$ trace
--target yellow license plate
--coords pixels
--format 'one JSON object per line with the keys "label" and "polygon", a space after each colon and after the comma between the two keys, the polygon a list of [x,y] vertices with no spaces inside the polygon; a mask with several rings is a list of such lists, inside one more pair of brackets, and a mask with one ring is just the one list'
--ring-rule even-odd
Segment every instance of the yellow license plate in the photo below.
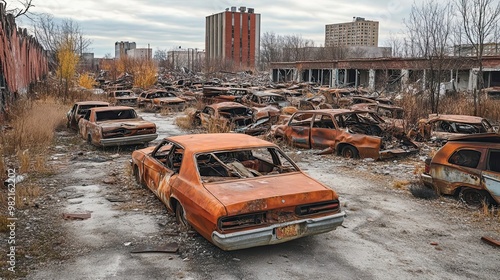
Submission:
{"label": "yellow license plate", "polygon": [[293,237],[299,235],[299,231],[300,229],[299,224],[294,224],[286,226],[277,228],[276,229],[276,235],[277,239],[281,239]]}

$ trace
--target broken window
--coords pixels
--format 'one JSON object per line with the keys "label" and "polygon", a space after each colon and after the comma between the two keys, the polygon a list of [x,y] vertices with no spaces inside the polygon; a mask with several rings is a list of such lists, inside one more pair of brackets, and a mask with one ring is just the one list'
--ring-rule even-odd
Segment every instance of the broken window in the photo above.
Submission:
{"label": "broken window", "polygon": [[96,121],[119,120],[117,119],[132,119],[137,117],[137,116],[134,110],[112,110],[108,111],[96,112]]}
{"label": "broken window", "polygon": [[471,150],[463,149],[464,150],[459,150],[454,152],[448,161],[449,163],[461,166],[473,168],[477,168],[481,156],[481,152],[475,150]]}
{"label": "broken window", "polygon": [[498,150],[491,150],[489,154],[488,163],[488,170],[496,172],[500,172],[500,151]]}
{"label": "broken window", "polygon": [[289,124],[291,126],[302,126],[309,127],[314,114],[312,113],[298,113],[294,115]]}
{"label": "broken window", "polygon": [[196,155],[196,159],[199,173],[203,182],[210,182],[230,179],[249,178],[298,171],[297,167],[292,163],[278,150],[274,148],[258,148],[242,150],[214,152]]}

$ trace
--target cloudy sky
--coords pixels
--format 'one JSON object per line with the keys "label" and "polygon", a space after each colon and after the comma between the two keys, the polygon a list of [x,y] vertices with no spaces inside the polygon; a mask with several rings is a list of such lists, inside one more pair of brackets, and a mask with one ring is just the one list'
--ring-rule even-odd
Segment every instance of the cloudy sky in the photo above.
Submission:
{"label": "cloudy sky", "polygon": [[[34,7],[30,11],[34,13],[50,13],[57,19],[72,19],[78,23],[85,36],[92,41],[89,52],[94,52],[96,57],[102,57],[108,54],[114,57],[114,44],[118,41],[136,42],[137,48],[145,48],[149,45],[154,51],[158,49],[169,50],[175,47],[204,49],[205,18],[209,15],[219,13],[232,6],[241,6],[254,8],[255,12],[261,14],[261,33],[272,32],[281,35],[299,35],[303,38],[313,40],[316,46],[324,46],[324,32],[326,24],[352,21],[353,17],[363,17],[369,20],[376,20],[380,22],[379,39],[379,46],[386,46],[391,33],[399,32],[402,28],[402,19],[407,17],[413,1],[377,0],[352,0],[348,1],[328,0],[257,0],[253,1],[203,0],[180,0],[175,1],[147,0],[72,0],[33,0]],[[28,27],[29,22],[25,18],[17,24],[21,27]],[[15,1],[8,1],[11,6],[15,5]]]}

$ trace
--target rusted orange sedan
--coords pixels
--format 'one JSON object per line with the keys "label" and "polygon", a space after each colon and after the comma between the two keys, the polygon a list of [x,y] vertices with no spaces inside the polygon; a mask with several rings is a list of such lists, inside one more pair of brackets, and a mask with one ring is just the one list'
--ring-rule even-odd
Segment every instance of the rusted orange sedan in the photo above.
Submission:
{"label": "rusted orange sedan", "polygon": [[191,226],[205,238],[223,250],[233,250],[284,242],[305,236],[327,232],[335,229],[343,223],[345,214],[341,209],[337,193],[304,173],[296,165],[279,147],[270,142],[244,134],[229,133],[225,134],[198,134],[167,137],[157,146],[133,151],[131,163],[136,180],[153,191],[176,217],[178,222],[185,227]]}

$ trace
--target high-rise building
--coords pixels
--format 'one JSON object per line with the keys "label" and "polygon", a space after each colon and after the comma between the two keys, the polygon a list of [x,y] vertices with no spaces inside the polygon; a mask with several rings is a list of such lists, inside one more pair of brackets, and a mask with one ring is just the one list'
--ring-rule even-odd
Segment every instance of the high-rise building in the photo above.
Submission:
{"label": "high-rise building", "polygon": [[127,51],[131,50],[136,48],[136,43],[134,42],[126,42],[120,41],[122,42],[115,42],[115,58],[119,59],[120,57],[124,57],[127,55]]}
{"label": "high-rise building", "polygon": [[378,45],[379,22],[375,21],[365,20],[365,18],[357,17],[353,17],[353,21],[349,22],[326,25],[325,32],[325,47],[340,46],[373,46],[377,47]]}
{"label": "high-rise building", "polygon": [[235,68],[243,69],[254,68],[259,56],[260,42],[260,14],[255,14],[253,8],[240,7],[238,11],[236,7],[226,8],[226,11],[206,17],[205,57],[208,65],[215,62],[230,63]]}

